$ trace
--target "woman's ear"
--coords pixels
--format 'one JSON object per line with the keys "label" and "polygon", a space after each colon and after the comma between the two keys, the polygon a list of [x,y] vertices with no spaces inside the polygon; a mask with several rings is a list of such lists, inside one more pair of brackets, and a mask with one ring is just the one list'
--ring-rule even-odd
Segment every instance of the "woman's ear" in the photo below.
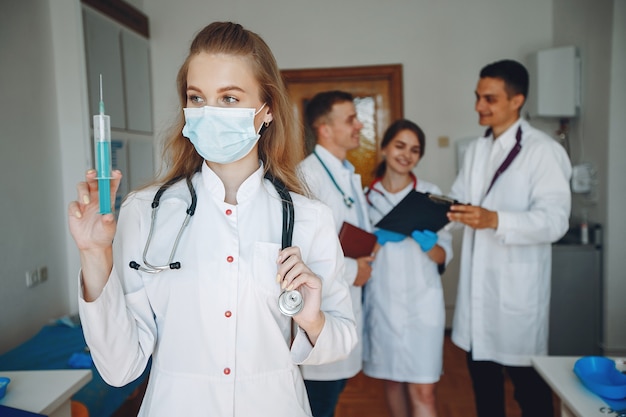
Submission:
{"label": "woman's ear", "polygon": [[273,116],[271,108],[268,108],[268,110],[263,119],[263,121],[266,126],[273,121]]}

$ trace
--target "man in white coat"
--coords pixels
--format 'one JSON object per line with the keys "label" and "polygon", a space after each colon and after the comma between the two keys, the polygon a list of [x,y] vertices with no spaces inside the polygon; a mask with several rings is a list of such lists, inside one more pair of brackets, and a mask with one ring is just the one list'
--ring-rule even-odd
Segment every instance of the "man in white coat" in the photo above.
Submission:
{"label": "man in white coat", "polygon": [[467,205],[452,205],[449,220],[465,224],[462,247],[460,278],[452,332],[452,341],[467,352],[467,361],[474,388],[478,417],[504,417],[504,371],[511,377],[523,417],[553,417],[551,390],[531,366],[531,355],[547,355],[551,269],[551,244],[567,233],[571,204],[569,181],[572,168],[568,156],[561,145],[519,117],[528,92],[528,71],[517,61],[505,60],[486,65],[481,71],[475,94],[475,105],[480,125],[489,127],[485,135],[471,143],[466,152],[462,168],[452,187],[451,196]]}
{"label": "man in white coat", "polygon": [[[346,159],[347,152],[359,147],[362,124],[357,117],[352,94],[340,91],[328,91],[317,94],[308,104],[305,113],[307,123],[316,139],[315,149],[300,165],[301,174],[314,197],[331,207],[338,232],[344,221],[367,231],[371,231],[366,210],[366,203],[360,176],[354,172],[354,167]],[[357,323],[359,342],[348,358],[342,361],[325,365],[301,367],[314,417],[332,417],[340,394],[344,389],[348,379],[356,375],[362,368],[362,345],[361,341],[363,324],[362,315],[362,287],[370,277],[372,257],[367,256],[357,259],[345,258],[345,269],[343,277],[350,287],[353,308]]]}

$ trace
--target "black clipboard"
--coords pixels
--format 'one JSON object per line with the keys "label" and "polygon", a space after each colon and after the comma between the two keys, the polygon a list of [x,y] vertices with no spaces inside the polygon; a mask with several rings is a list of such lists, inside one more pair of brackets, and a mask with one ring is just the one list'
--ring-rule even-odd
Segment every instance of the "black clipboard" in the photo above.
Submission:
{"label": "black clipboard", "polygon": [[411,190],[391,211],[378,222],[375,226],[379,228],[403,234],[409,236],[413,231],[417,230],[421,231],[428,230],[436,232],[449,223],[447,215],[451,205],[462,203],[448,197],[427,193],[423,193]]}

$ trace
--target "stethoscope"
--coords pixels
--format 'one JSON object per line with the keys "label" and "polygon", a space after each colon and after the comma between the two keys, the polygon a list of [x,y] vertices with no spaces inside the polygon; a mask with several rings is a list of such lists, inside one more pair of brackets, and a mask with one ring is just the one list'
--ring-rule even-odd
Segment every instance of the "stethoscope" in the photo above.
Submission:
{"label": "stethoscope", "polygon": [[[195,213],[197,202],[197,197],[195,189],[189,177],[185,178],[191,197],[191,203],[186,211],[186,215],[180,228],[170,253],[167,263],[163,265],[152,265],[147,260],[147,256],[154,232],[158,209],[162,195],[174,184],[181,180],[183,177],[177,177],[167,182],[160,187],[156,193],[151,205],[152,209],[150,228],[142,256],[143,266],[134,261],[129,262],[129,267],[133,269],[149,273],[154,274],[170,269],[174,270],[181,268],[181,263],[173,261],[182,235],[191,218]],[[281,181],[270,174],[266,173],[265,178],[271,181],[275,188],[281,198],[283,218],[282,227],[282,249],[291,246],[294,226],[294,208],[292,199],[286,187]]]}
{"label": "stethoscope", "polygon": [[343,201],[347,208],[351,208],[355,202],[354,199],[345,193],[336,181],[334,177],[328,168],[324,163],[319,155],[313,150],[313,153],[327,173],[333,183],[335,187],[340,193],[342,195]]}
{"label": "stethoscope", "polygon": [[163,265],[152,265],[147,260],[147,256],[154,231],[158,209],[162,195],[168,189],[174,184],[182,179],[182,177],[176,177],[162,185],[155,194],[151,207],[152,207],[150,230],[145,244],[142,258],[144,266],[134,261],[129,262],[129,268],[153,274],[169,269],[181,269],[181,262],[173,262],[174,257],[183,232],[192,217],[195,213],[197,202],[197,195],[189,177],[185,178],[191,197],[191,203],[186,211],[186,215],[180,228],[171,251],[167,263]]}
{"label": "stethoscope", "polygon": [[[182,235],[191,218],[195,213],[197,202],[197,197],[195,189],[189,177],[185,177],[191,198],[191,203],[186,211],[186,215],[180,228],[166,264],[162,265],[152,265],[147,260],[147,256],[154,231],[159,204],[163,193],[174,184],[183,178],[177,177],[163,184],[157,191],[151,204],[152,210],[150,230],[147,238],[142,257],[144,266],[132,260],[128,266],[133,269],[153,274],[169,269],[181,269],[181,263],[173,261]],[[293,201],[284,183],[267,172],[264,177],[272,183],[281,199],[282,207],[282,239],[281,243],[282,249],[292,246],[292,241],[295,219]],[[297,290],[284,291],[278,296],[278,306],[281,313],[287,316],[293,316],[302,310],[304,303],[302,294]]]}
{"label": "stethoscope", "polygon": [[[383,212],[375,205],[374,205],[370,199],[370,193],[373,191],[382,196],[386,203],[392,208],[396,205],[393,202],[389,200],[388,196],[382,191],[376,188],[377,184],[381,183],[382,178],[379,177],[375,179],[369,187],[364,191],[366,201],[370,207],[371,207],[384,217],[387,214]],[[412,189],[416,190],[417,184],[417,178],[411,171],[409,174],[411,178],[412,182]]]}

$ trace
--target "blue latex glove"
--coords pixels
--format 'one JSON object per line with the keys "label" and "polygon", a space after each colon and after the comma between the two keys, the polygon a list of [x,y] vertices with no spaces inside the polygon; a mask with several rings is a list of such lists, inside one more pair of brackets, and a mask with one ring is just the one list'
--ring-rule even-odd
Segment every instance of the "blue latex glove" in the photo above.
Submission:
{"label": "blue latex glove", "polygon": [[407,237],[405,235],[387,230],[379,229],[374,232],[377,238],[377,241],[381,246],[388,242],[398,242],[403,240]]}
{"label": "blue latex glove", "polygon": [[428,230],[420,231],[417,230],[412,232],[411,236],[420,246],[423,252],[427,252],[431,250],[436,244],[438,239],[438,235],[434,232]]}

